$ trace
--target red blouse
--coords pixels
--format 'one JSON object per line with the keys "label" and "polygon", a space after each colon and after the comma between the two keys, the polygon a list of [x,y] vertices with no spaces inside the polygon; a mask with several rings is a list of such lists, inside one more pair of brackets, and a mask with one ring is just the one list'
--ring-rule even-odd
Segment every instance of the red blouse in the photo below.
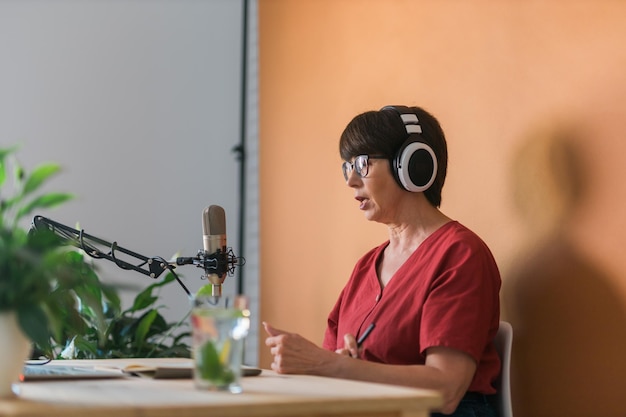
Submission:
{"label": "red blouse", "polygon": [[477,369],[468,391],[489,394],[495,393],[493,382],[500,372],[500,362],[493,343],[499,324],[499,293],[501,282],[499,271],[490,250],[476,234],[454,220],[446,224],[428,237],[398,270],[383,290],[377,278],[376,265],[388,241],[364,255],[357,263],[350,278],[329,315],[323,346],[333,351],[343,346],[343,335],[348,332],[358,337],[370,323],[376,323],[373,332],[363,344],[361,357],[366,360],[389,364],[425,364],[425,350],[434,346],[444,346],[465,352],[476,360]]}

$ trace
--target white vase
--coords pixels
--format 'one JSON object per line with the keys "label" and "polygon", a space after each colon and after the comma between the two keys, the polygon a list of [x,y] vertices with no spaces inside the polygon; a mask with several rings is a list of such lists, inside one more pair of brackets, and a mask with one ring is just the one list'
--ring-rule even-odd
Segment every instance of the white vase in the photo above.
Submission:
{"label": "white vase", "polygon": [[24,365],[25,360],[27,360],[30,353],[31,347],[30,343],[18,325],[16,314],[13,312],[0,312],[0,398],[14,397],[13,383],[17,382]]}

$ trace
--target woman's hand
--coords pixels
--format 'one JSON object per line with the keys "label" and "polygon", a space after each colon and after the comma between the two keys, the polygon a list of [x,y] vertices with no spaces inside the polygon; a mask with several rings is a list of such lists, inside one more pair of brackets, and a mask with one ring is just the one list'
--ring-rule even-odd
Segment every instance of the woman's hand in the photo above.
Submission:
{"label": "woman's hand", "polygon": [[270,352],[273,357],[273,361],[271,365],[271,369],[279,373],[292,374],[328,374],[329,371],[340,357],[334,353],[318,346],[298,334],[292,333],[275,328],[268,323],[262,322],[265,330],[269,336],[265,339],[265,344],[270,347]]}
{"label": "woman's hand", "polygon": [[359,357],[359,351],[355,337],[351,334],[348,333],[344,335],[344,347],[336,350],[336,353],[357,358]]}

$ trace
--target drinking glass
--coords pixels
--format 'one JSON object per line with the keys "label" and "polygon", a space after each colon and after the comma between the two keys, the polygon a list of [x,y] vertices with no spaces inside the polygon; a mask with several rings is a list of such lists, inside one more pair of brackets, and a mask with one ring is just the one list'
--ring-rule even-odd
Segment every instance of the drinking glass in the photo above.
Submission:
{"label": "drinking glass", "polygon": [[243,392],[240,383],[244,340],[248,333],[250,325],[250,313],[248,309],[248,299],[244,296],[231,297],[202,295],[194,298],[191,315],[192,331],[192,342],[194,369],[194,384],[199,389],[215,391],[229,391],[233,393]]}

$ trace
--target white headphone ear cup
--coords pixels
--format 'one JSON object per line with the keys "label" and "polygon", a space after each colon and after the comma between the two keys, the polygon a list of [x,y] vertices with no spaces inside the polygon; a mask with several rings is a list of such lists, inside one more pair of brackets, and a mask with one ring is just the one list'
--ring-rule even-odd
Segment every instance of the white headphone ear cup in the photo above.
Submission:
{"label": "white headphone ear cup", "polygon": [[[437,164],[437,159],[434,152],[430,146],[422,142],[411,142],[402,149],[396,160],[396,170],[398,179],[402,185],[407,191],[416,192],[424,192],[433,184],[436,177],[438,167]],[[417,174],[415,164],[424,164],[423,155],[424,151],[428,154],[432,163],[432,171],[424,175]],[[422,176],[422,178],[417,177]]]}

